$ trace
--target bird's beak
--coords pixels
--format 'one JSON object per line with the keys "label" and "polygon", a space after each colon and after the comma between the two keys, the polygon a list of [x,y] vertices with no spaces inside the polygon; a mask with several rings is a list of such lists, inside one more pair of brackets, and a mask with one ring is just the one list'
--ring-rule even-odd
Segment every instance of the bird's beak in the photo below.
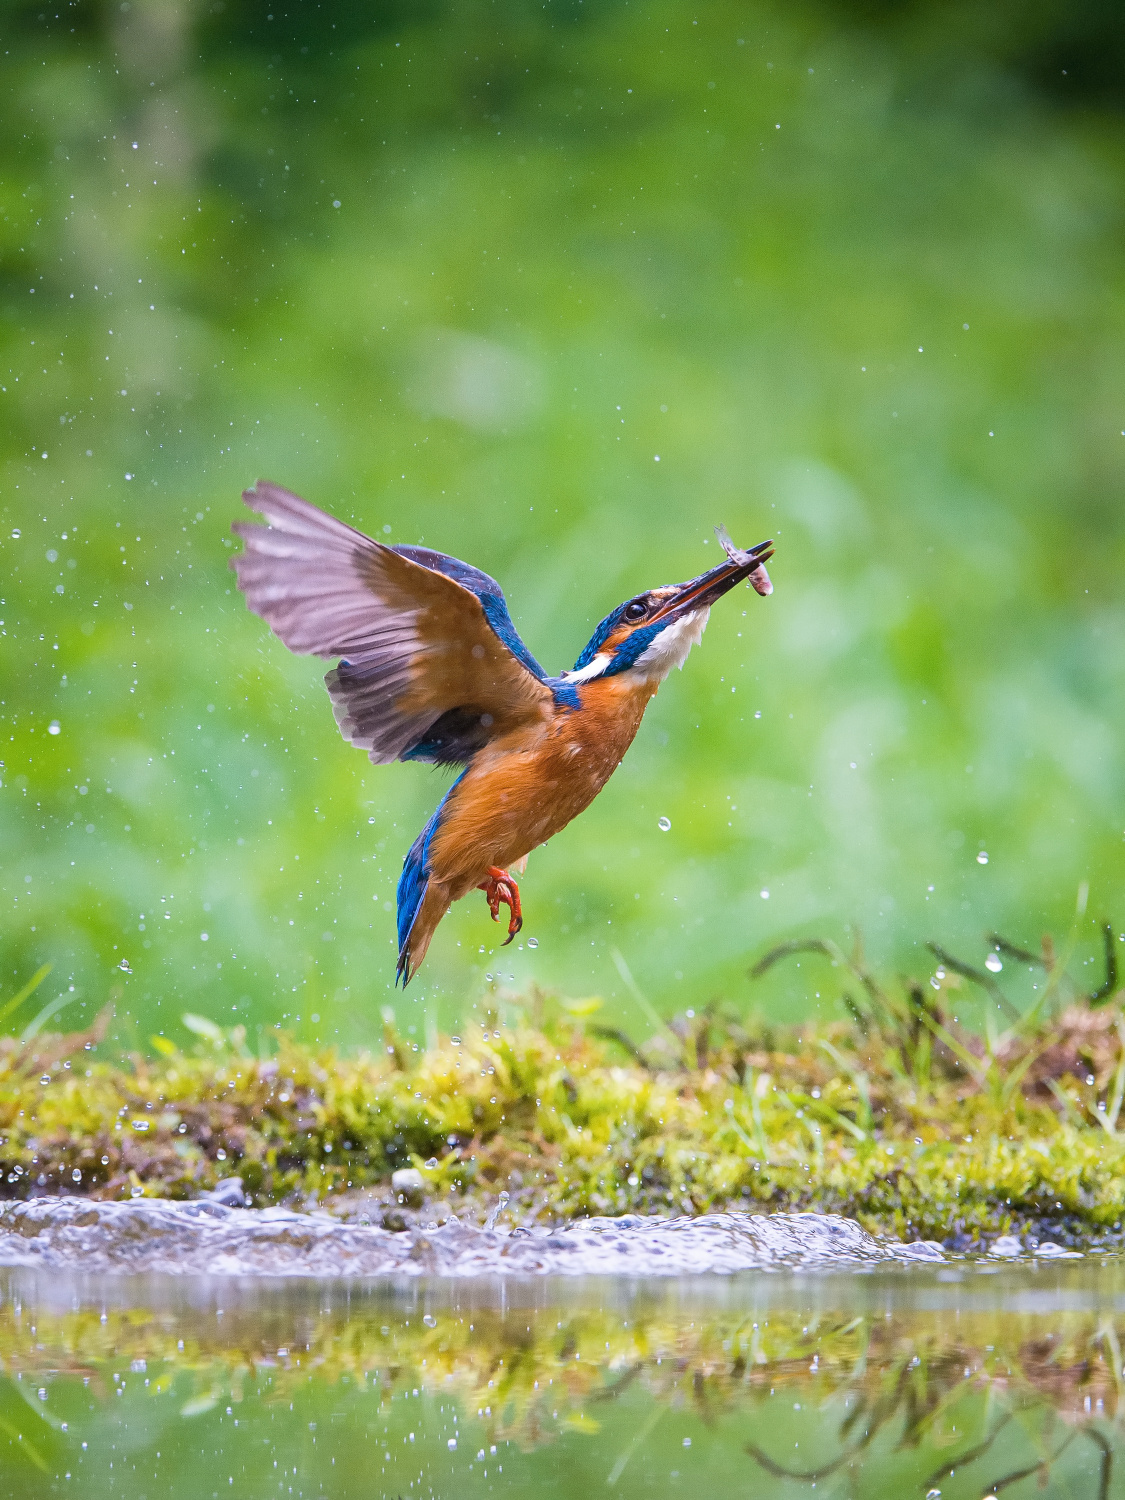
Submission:
{"label": "bird's beak", "polygon": [[774,552],[772,540],[765,541],[746,551],[735,546],[722,526],[716,526],[716,534],[727,556],[727,561],[679,587],[665,602],[659,612],[648,623],[701,608],[707,608],[742,581],[748,579],[757,592],[764,596],[771,593],[773,587],[765,567]]}

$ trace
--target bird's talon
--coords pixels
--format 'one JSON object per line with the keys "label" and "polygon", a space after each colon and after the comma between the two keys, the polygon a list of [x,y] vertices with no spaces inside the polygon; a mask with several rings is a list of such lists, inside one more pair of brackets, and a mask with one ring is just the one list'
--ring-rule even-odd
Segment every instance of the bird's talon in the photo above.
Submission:
{"label": "bird's talon", "polygon": [[522,913],[518,886],[516,882],[507,872],[495,867],[490,867],[487,880],[481,883],[478,888],[485,892],[492,919],[499,920],[499,908],[502,903],[509,907],[511,913],[508,935],[502,946],[507,946],[522,928]]}
{"label": "bird's talon", "polygon": [[523,923],[521,914],[514,912],[511,918],[508,935],[501,946],[506,946],[510,944],[522,928]]}

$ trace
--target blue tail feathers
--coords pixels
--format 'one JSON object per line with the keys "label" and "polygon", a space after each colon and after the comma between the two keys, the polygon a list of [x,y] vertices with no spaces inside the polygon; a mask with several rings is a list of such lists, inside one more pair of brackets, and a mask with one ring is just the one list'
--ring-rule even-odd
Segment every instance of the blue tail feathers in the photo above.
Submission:
{"label": "blue tail feathers", "polygon": [[410,935],[426,892],[429,880],[429,868],[428,857],[430,841],[440,823],[446,804],[462,778],[464,772],[452,784],[407,854],[397,888],[397,932],[399,949],[396,976],[396,988],[400,978],[405,989]]}
{"label": "blue tail feathers", "polygon": [[426,840],[432,826],[428,824],[408,851],[397,887],[397,924],[399,955],[396,982],[404,973],[409,935],[428,884],[428,875],[424,868]]}

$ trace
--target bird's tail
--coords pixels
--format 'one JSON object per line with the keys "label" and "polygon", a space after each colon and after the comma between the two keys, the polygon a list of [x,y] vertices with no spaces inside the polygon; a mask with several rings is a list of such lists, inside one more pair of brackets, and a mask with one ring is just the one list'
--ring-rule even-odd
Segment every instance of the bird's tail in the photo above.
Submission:
{"label": "bird's tail", "polygon": [[421,966],[436,927],[451,905],[449,890],[445,882],[425,876],[412,921],[404,935],[400,935],[400,945],[396,973],[396,986],[400,979],[405,988]]}
{"label": "bird's tail", "polygon": [[434,930],[452,902],[446,884],[431,877],[428,858],[430,841],[450,800],[466,772],[462,772],[450,787],[406,856],[397,888],[397,931],[399,950],[396,974],[396,987],[400,979],[405,987],[421,965]]}

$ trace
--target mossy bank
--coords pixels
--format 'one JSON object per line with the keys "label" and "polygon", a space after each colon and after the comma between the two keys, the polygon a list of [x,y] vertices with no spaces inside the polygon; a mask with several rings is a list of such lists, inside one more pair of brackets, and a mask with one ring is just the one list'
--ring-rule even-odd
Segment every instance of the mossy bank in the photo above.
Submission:
{"label": "mossy bank", "polygon": [[4,1194],[196,1197],[238,1177],[247,1201],[314,1206],[396,1227],[449,1215],[483,1217],[507,1194],[505,1212],[525,1224],[590,1214],[697,1213],[721,1207],[827,1211],[849,1215],[871,1230],[965,1249],[1003,1233],[1067,1244],[1117,1241],[1125,1215],[1125,1133],[1118,1130],[1125,1087],[1124,1023],[1113,971],[1093,996],[1076,992],[1050,950],[1021,956],[1042,965],[1046,977],[1036,1011],[980,1036],[961,1027],[951,1014],[951,995],[968,984],[988,988],[997,1015],[1004,999],[989,975],[943,954],[927,981],[883,987],[856,955],[813,943],[844,979],[849,1020],[786,1029],[727,1016],[717,1007],[662,1023],[646,1044],[596,1024],[596,1010],[543,997],[494,996],[479,1023],[421,1049],[386,1026],[378,1048],[350,1057],[305,1046],[280,1033],[269,1055],[254,1055],[241,1028],[224,1031],[191,1017],[196,1035],[183,1051],[159,1037],[156,1055],[103,1059],[100,1032],[0,1039],[0,1164]]}

